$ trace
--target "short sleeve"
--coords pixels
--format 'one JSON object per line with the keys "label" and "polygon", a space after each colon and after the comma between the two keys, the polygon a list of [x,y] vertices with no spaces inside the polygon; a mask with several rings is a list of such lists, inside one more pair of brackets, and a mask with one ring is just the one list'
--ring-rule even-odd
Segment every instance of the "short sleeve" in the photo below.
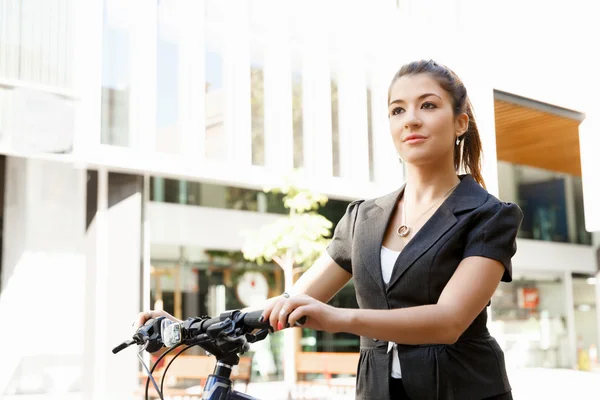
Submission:
{"label": "short sleeve", "polygon": [[351,274],[352,274],[352,246],[355,224],[359,206],[362,200],[358,200],[349,204],[345,213],[336,226],[332,239],[326,250],[332,259],[345,270]]}
{"label": "short sleeve", "polygon": [[521,209],[516,204],[501,202],[488,205],[477,214],[471,229],[468,233],[464,254],[464,258],[472,256],[480,256],[496,260],[500,262],[504,265],[505,271],[501,281],[508,282],[512,282],[512,264],[511,260],[516,252],[516,238],[523,216]]}

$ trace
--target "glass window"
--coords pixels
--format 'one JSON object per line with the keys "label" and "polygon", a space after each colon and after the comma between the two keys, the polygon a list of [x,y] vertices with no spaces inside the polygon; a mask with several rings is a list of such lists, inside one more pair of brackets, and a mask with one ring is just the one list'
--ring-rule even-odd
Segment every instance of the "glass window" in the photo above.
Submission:
{"label": "glass window", "polygon": [[500,196],[503,200],[517,203],[523,211],[523,222],[519,231],[520,238],[591,245],[592,241],[591,234],[585,230],[585,218],[583,208],[583,195],[581,177],[500,161],[498,165]]}
{"label": "glass window", "polygon": [[521,228],[521,234],[530,238],[547,241],[568,242],[568,237],[567,216],[565,190],[565,180],[560,178],[552,178],[541,181],[524,179],[520,182],[518,190],[520,203],[523,210],[524,216],[523,222]]}
{"label": "glass window", "polygon": [[264,56],[261,44],[252,45],[251,64],[251,119],[252,141],[252,165],[265,166],[265,147],[264,140],[265,136],[264,127]]}
{"label": "glass window", "polygon": [[597,310],[597,306],[595,292],[597,283],[595,278],[591,276],[573,276],[573,284],[575,329],[577,337],[577,357],[578,367],[583,370],[600,370],[600,365],[598,362]]}
{"label": "glass window", "polygon": [[525,213],[518,237],[530,239],[559,242],[566,242],[591,245],[591,234],[586,231],[584,218],[582,186],[580,177],[507,162],[499,162],[499,195],[502,200],[516,202]]}
{"label": "glass window", "polygon": [[221,161],[227,159],[227,141],[224,123],[225,117],[225,99],[222,38],[210,32],[206,32],[206,44],[205,65],[206,81],[205,85],[206,97],[206,112],[205,155],[207,159]]}
{"label": "glass window", "polygon": [[[197,182],[168,179],[160,177],[152,177],[150,181],[150,201],[218,208],[272,213],[277,214],[286,214],[290,211],[284,207],[282,194],[267,193],[258,190],[236,187]],[[349,202],[344,200],[329,199],[325,206],[319,208],[318,212],[336,225],[344,214]]]}
{"label": "glass window", "polygon": [[169,179],[158,177],[151,177],[150,185],[151,201],[190,205],[218,208],[284,214],[288,212],[283,206],[283,195],[279,194],[267,193],[261,191],[243,188],[188,181]]}
{"label": "glass window", "polygon": [[[266,264],[259,266],[244,259],[241,252],[201,248],[152,244],[151,249],[151,303],[155,309],[163,309],[175,316],[183,319],[194,316],[216,316],[227,310],[240,309],[250,306],[255,306],[257,301],[280,294],[283,290],[283,276],[279,267],[272,264]],[[254,372],[259,380],[281,380],[283,376],[282,332],[277,332],[263,341],[252,345],[251,351],[254,357]],[[191,354],[203,354],[200,349],[194,348],[187,351]]]}
{"label": "glass window", "polygon": [[369,166],[369,177],[370,181],[375,181],[374,170],[374,157],[373,136],[372,113],[372,95],[371,88],[367,86],[367,111],[368,133],[368,144]]}
{"label": "glass window", "polygon": [[586,230],[585,225],[585,217],[583,195],[582,177],[573,177],[571,182],[573,186],[574,201],[575,221],[574,221],[576,228],[577,243],[581,244],[590,245],[592,244],[592,234]]}
{"label": "glass window", "polygon": [[301,69],[301,60],[293,60],[294,67],[292,73],[292,107],[293,129],[293,144],[294,164],[294,168],[302,168],[304,165],[304,153],[303,130],[303,79]]}
{"label": "glass window", "polygon": [[338,86],[336,78],[332,75],[331,84],[331,101],[332,123],[332,150],[333,172],[333,176],[340,177],[340,153],[339,130]]}
{"label": "glass window", "polygon": [[207,19],[220,20],[224,19],[226,17],[225,2],[218,0],[204,0],[204,7],[205,15]]}
{"label": "glass window", "polygon": [[[3,251],[4,246],[3,239],[3,233],[4,209],[5,182],[6,170],[6,156],[0,154],[0,293],[2,292],[4,284],[3,283],[2,269]],[[86,223],[86,229],[90,225]],[[89,182],[89,176],[88,179]]]}
{"label": "glass window", "polygon": [[88,170],[86,180],[87,180],[86,185],[86,230],[90,227],[96,215],[98,206],[98,172],[95,170]]}
{"label": "glass window", "polygon": [[177,7],[180,3],[175,0],[161,0],[158,4],[158,27],[157,50],[157,98],[156,151],[171,153],[179,153],[181,146],[181,135],[179,125],[179,40],[177,17]]}
{"label": "glass window", "polygon": [[129,103],[130,79],[130,21],[129,14],[130,2],[126,0],[119,1],[113,0],[105,0],[104,7],[102,74],[101,143],[122,146],[129,146]]}
{"label": "glass window", "polygon": [[567,332],[564,282],[560,277],[551,275],[515,277],[512,283],[500,283],[491,301],[491,315],[490,330],[505,352],[507,367],[514,369],[529,367],[570,368],[568,336]]}

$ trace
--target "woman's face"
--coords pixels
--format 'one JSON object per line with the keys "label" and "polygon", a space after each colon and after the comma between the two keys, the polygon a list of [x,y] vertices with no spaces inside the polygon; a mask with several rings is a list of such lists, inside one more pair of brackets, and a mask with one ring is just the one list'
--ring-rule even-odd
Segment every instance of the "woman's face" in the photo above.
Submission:
{"label": "woman's face", "polygon": [[415,165],[420,165],[443,162],[448,156],[453,162],[453,151],[456,138],[466,131],[468,124],[468,117],[465,113],[455,118],[450,95],[428,74],[402,76],[394,82],[390,91],[390,100],[388,112],[391,133],[397,151],[405,162]]}

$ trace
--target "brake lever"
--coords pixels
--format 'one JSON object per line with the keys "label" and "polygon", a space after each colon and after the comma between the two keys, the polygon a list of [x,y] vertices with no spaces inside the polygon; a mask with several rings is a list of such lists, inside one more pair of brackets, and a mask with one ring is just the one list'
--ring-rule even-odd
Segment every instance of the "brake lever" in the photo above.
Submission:
{"label": "brake lever", "polygon": [[136,343],[134,340],[128,340],[126,341],[125,341],[116,347],[112,349],[113,354],[116,354],[122,350]]}
{"label": "brake lever", "polygon": [[263,329],[261,330],[260,330],[256,333],[247,333],[246,336],[248,343],[252,343],[263,340],[267,337],[270,332],[270,329]]}

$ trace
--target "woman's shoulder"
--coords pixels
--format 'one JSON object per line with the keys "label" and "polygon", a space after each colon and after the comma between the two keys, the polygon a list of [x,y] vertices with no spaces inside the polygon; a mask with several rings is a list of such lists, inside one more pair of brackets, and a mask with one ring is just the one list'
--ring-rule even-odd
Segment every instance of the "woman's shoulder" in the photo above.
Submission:
{"label": "woman's shoulder", "polygon": [[510,230],[519,228],[523,218],[523,213],[520,207],[515,203],[502,200],[488,192],[485,200],[481,205],[472,211],[470,220],[477,226],[479,225],[484,226],[487,232],[492,231],[491,227],[495,226],[501,230],[506,229]]}
{"label": "woman's shoulder", "polygon": [[349,203],[347,207],[348,212],[351,212],[355,210],[363,212],[371,210],[373,208],[384,208],[390,205],[395,204],[397,198],[399,194],[399,189],[381,196],[369,198],[363,198],[354,200]]}
{"label": "woman's shoulder", "polygon": [[490,213],[495,214],[500,213],[504,213],[520,215],[522,216],[522,211],[518,205],[514,202],[506,201],[500,199],[486,190],[487,196],[485,201],[477,210],[478,213]]}
{"label": "woman's shoulder", "polygon": [[510,213],[523,214],[520,208],[516,203],[503,200],[491,193],[474,180],[470,175],[466,175],[467,179],[465,183],[465,188],[461,192],[462,197],[457,201],[467,203],[472,202],[473,214],[490,214],[503,213],[507,212]]}

